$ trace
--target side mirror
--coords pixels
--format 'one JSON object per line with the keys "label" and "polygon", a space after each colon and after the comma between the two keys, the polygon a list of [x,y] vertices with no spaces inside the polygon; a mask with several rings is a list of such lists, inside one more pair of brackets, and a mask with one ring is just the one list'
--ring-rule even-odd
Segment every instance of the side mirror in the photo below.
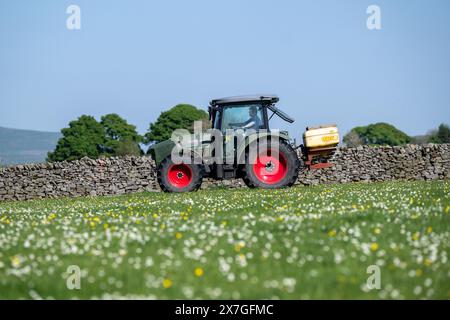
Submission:
{"label": "side mirror", "polygon": [[211,122],[212,118],[212,107],[210,106],[208,106],[209,119]]}

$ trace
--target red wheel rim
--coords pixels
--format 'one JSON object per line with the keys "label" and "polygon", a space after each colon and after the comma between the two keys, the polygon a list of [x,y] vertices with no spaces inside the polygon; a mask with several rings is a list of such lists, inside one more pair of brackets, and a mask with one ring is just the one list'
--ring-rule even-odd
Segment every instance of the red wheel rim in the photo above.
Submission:
{"label": "red wheel rim", "polygon": [[269,149],[266,154],[259,154],[253,167],[254,173],[258,179],[262,182],[266,184],[275,184],[279,182],[286,176],[287,172],[287,163],[285,158],[282,153],[274,153]]}
{"label": "red wheel rim", "polygon": [[188,165],[184,164],[174,164],[169,167],[168,172],[168,181],[174,186],[178,188],[182,188],[186,187],[191,183],[193,176],[192,170]]}

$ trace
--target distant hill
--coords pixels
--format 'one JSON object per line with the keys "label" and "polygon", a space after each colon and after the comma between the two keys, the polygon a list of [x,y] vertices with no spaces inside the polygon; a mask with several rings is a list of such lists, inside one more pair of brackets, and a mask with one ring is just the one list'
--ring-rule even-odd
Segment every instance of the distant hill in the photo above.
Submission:
{"label": "distant hill", "polygon": [[32,163],[44,162],[47,156],[47,152],[53,151],[61,134],[54,132],[46,132],[27,130],[15,129],[0,127],[0,165],[6,165]]}

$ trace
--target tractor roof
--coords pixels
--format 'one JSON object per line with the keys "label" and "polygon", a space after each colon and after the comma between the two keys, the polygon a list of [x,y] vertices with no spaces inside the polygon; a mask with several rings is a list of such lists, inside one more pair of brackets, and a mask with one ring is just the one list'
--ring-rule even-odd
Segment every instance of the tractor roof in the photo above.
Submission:
{"label": "tractor roof", "polygon": [[278,96],[274,95],[247,95],[245,96],[236,96],[217,99],[212,100],[210,103],[213,107],[215,105],[227,104],[245,102],[258,102],[262,101],[264,102],[275,103],[279,101],[279,100]]}
{"label": "tractor roof", "polygon": [[215,99],[210,102],[211,107],[214,108],[219,105],[234,104],[245,102],[265,102],[268,104],[267,107],[268,108],[282,119],[292,124],[295,120],[279,109],[275,105],[279,100],[278,96],[274,95],[247,95],[245,96],[237,96]]}

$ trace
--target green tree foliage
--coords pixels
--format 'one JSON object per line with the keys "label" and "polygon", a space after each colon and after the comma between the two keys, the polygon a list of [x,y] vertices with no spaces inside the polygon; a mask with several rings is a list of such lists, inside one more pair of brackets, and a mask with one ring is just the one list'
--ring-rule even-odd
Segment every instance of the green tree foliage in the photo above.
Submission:
{"label": "green tree foliage", "polygon": [[[354,141],[360,141],[360,144],[369,145],[388,145],[393,146],[407,144],[413,140],[408,135],[396,128],[392,125],[385,123],[376,123],[366,126],[362,126],[353,128],[348,134],[344,136],[343,141],[350,146],[354,146]],[[359,140],[355,138],[355,133],[359,138]]]}
{"label": "green tree foliage", "polygon": [[114,154],[117,156],[122,156],[129,155],[138,156],[143,154],[143,152],[138,143],[129,139],[125,139],[123,140],[117,141]]}
{"label": "green tree foliage", "polygon": [[429,139],[429,142],[436,143],[450,143],[450,130],[449,126],[443,123],[441,124],[440,124],[437,130],[438,131],[433,132]]}
{"label": "green tree foliage", "polygon": [[138,134],[134,125],[128,124],[127,121],[116,114],[109,114],[101,117],[101,123],[105,130],[105,145],[111,154],[116,155],[136,155],[143,154],[138,144],[142,141],[142,137]]}
{"label": "green tree foliage", "polygon": [[[205,117],[207,118],[203,118],[199,120],[197,120],[201,122],[201,128],[204,130],[211,129],[212,127],[212,123],[209,119],[209,117]],[[195,131],[194,130],[194,123],[192,123],[191,126],[189,126],[188,130],[191,132]]]}
{"label": "green tree foliage", "polygon": [[58,142],[54,152],[48,152],[48,160],[51,161],[76,160],[86,156],[92,158],[96,158],[100,156],[99,145],[105,144],[105,131],[103,126],[92,116],[83,115],[76,120],[70,122],[69,127],[61,130],[62,136]]}
{"label": "green tree foliage", "polygon": [[95,159],[101,156],[110,156],[139,155],[143,153],[138,144],[142,141],[142,137],[137,132],[135,126],[127,123],[128,122],[116,114],[109,114],[101,117],[101,123],[91,116],[83,115],[76,120],[70,122],[69,127],[61,130],[62,138],[60,138],[54,151],[48,153],[47,161],[59,161],[80,159],[85,156]]}
{"label": "green tree foliage", "polygon": [[194,121],[207,119],[208,115],[205,111],[198,109],[194,106],[187,104],[179,104],[167,111],[161,113],[156,122],[150,124],[149,130],[145,135],[144,143],[151,144],[170,139],[172,132],[177,129],[191,129]]}

